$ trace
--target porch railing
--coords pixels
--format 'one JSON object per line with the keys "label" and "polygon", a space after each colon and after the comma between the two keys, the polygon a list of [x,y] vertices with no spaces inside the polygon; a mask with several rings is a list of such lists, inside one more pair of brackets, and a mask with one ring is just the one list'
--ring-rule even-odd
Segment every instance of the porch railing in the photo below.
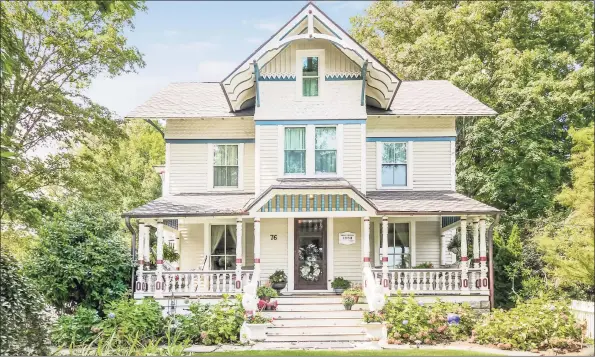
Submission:
{"label": "porch railing", "polygon": [[[225,293],[229,294],[239,292],[241,292],[241,289],[236,290],[235,285],[236,275],[236,271],[163,271],[162,276],[163,296],[171,296],[173,294],[178,296],[220,295]],[[155,293],[155,287],[157,280],[156,271],[144,271],[142,275],[141,288],[135,291],[135,295],[139,296],[153,296]],[[241,278],[243,287],[249,282],[252,276],[252,271],[247,270],[243,270]]]}
{"label": "porch railing", "polygon": [[[418,295],[427,294],[462,294],[463,290],[479,293],[480,268],[469,268],[467,273],[468,275],[469,286],[464,288],[462,285],[462,269],[389,269],[389,289],[391,293],[395,293],[400,292],[404,294],[414,293]],[[374,276],[377,282],[381,282],[382,276],[382,269],[373,269]]]}

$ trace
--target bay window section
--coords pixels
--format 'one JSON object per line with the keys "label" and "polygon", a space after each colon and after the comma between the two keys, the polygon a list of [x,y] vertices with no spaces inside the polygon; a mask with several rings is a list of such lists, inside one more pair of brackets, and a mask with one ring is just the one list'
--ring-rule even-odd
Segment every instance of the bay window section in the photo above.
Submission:
{"label": "bay window section", "polygon": [[236,225],[211,225],[211,270],[235,270],[236,266],[236,244],[237,240],[236,233]]}
{"label": "bay window section", "polygon": [[[388,223],[388,264],[389,268],[410,268],[410,240],[409,223]],[[379,256],[382,256],[383,239],[382,226],[380,224],[380,239]]]}
{"label": "bay window section", "polygon": [[238,153],[238,145],[214,145],[213,150],[214,150],[213,173],[213,187],[238,187],[239,166]]}
{"label": "bay window section", "polygon": [[337,148],[336,127],[315,127],[315,173],[337,173]]}
{"label": "bay window section", "polygon": [[318,57],[304,57],[302,63],[302,95],[305,97],[314,97],[318,96],[319,92],[319,70],[318,66],[319,62]]}
{"label": "bay window section", "polygon": [[290,127],[285,129],[284,148],[284,174],[306,174],[306,131],[305,127]]}
{"label": "bay window section", "polygon": [[383,187],[392,187],[407,186],[407,143],[382,143],[381,182]]}

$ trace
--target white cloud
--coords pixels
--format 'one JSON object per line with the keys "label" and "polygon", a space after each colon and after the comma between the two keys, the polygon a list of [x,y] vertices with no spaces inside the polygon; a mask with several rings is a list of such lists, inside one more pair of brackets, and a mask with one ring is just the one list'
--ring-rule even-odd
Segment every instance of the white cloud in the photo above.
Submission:
{"label": "white cloud", "polygon": [[202,82],[207,81],[220,81],[232,71],[238,64],[238,62],[232,61],[219,61],[207,60],[199,62],[198,67],[198,80]]}

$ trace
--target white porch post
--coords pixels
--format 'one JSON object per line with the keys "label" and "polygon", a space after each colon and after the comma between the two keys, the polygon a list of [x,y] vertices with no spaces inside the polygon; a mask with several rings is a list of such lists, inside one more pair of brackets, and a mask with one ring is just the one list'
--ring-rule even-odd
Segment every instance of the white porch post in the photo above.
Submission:
{"label": "white porch post", "polygon": [[242,288],[242,280],[241,276],[242,270],[242,232],[243,234],[242,225],[242,219],[237,217],[236,222],[236,270],[235,289],[240,292]]}
{"label": "white porch post", "polygon": [[363,239],[364,243],[363,252],[363,263],[364,267],[370,267],[370,245],[369,241],[370,237],[370,218],[366,216],[365,218],[364,216],[364,232]]}
{"label": "white porch post", "polygon": [[143,231],[142,236],[144,240],[144,246],[143,244],[144,252],[143,250],[144,262],[145,264],[149,264],[150,262],[150,226],[146,225],[143,225]]}
{"label": "white porch post", "polygon": [[145,225],[140,222],[138,232],[138,241],[137,252],[138,260],[137,275],[135,287],[135,293],[143,290],[144,280],[143,282],[144,259],[144,247],[145,241],[144,234],[145,230],[144,229]]}
{"label": "white porch post", "polygon": [[473,267],[475,268],[479,268],[479,258],[480,254],[479,239],[479,221],[477,217],[474,217],[473,220]]}
{"label": "white porch post", "polygon": [[154,297],[157,298],[163,298],[164,283],[163,280],[163,255],[164,235],[163,222],[158,220],[157,227],[157,240],[156,263],[156,279]]}
{"label": "white porch post", "polygon": [[389,282],[388,275],[389,271],[388,264],[388,219],[385,215],[382,218],[382,286],[386,294],[390,293],[389,292]]}
{"label": "white porch post", "polygon": [[479,221],[479,241],[480,239],[479,248],[479,257],[481,269],[480,271],[481,291],[487,291],[489,286],[488,281],[487,274],[488,270],[487,263],[486,250],[487,252],[486,245],[486,227],[485,216],[482,216]]}
{"label": "white porch post", "polygon": [[461,293],[465,295],[470,294],[470,285],[468,275],[468,267],[467,244],[467,217],[461,217],[460,222],[460,233],[461,255]]}

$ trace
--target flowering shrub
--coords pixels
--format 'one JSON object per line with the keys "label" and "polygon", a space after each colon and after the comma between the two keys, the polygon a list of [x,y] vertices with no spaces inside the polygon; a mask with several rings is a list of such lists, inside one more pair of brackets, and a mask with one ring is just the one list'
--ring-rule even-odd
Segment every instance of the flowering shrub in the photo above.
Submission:
{"label": "flowering shrub", "polygon": [[101,338],[110,340],[116,345],[127,345],[132,340],[137,340],[142,342],[157,338],[163,335],[165,324],[160,304],[153,299],[149,298],[139,301],[127,298],[123,298],[109,304],[106,310],[106,316],[99,325],[101,332]]}
{"label": "flowering shrub", "polygon": [[271,323],[273,320],[273,318],[269,318],[265,317],[258,313],[250,315],[247,315],[245,318],[246,323],[251,324],[262,324]]}
{"label": "flowering shrub", "polygon": [[[411,296],[407,298],[398,295],[397,297],[388,301],[383,310],[383,314],[388,327],[388,343],[395,344],[405,344],[417,342],[427,344],[434,344],[440,342],[449,342],[464,339],[471,335],[472,329],[476,321],[476,314],[468,304],[447,303],[439,301],[431,305],[426,306],[418,302]],[[449,324],[449,314],[452,320]]]}
{"label": "flowering shrub", "polygon": [[71,315],[64,314],[60,316],[57,322],[54,326],[51,332],[51,339],[54,345],[67,347],[91,343],[96,335],[97,329],[95,326],[101,321],[96,310],[87,308],[81,306],[77,308],[75,314]]}
{"label": "flowering shrub", "polygon": [[501,310],[495,310],[492,314],[485,316],[475,329],[474,340],[482,344],[494,344],[503,349],[542,350],[557,348],[563,350],[562,352],[577,351],[581,348],[582,331],[581,326],[572,315],[566,302],[558,301],[554,302],[543,299],[535,299],[524,302],[519,302],[517,306],[507,311]]}
{"label": "flowering shrub", "polygon": [[380,312],[373,311],[371,312],[366,311],[365,313],[364,311],[364,322],[366,323],[370,323],[383,322],[384,320],[384,315]]}

